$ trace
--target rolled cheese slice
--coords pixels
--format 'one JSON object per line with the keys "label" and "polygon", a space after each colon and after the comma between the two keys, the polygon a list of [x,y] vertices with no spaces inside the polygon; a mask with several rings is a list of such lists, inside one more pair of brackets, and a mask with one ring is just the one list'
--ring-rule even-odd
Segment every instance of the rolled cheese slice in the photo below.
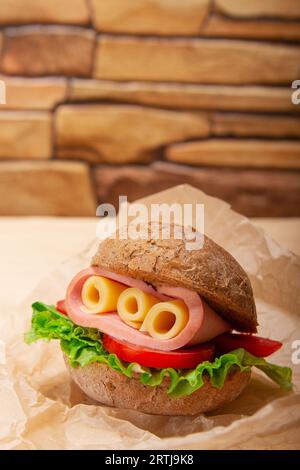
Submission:
{"label": "rolled cheese slice", "polygon": [[82,304],[82,310],[87,313],[94,314],[113,312],[116,310],[119,296],[127,287],[125,285],[110,279],[100,276],[94,275],[87,278],[83,285],[81,293]]}
{"label": "rolled cheese slice", "polygon": [[167,340],[175,337],[184,329],[188,322],[189,318],[189,311],[185,304],[182,300],[172,300],[172,301],[156,303],[150,310],[147,315],[141,328],[141,331],[146,331],[154,338],[162,340]]}
{"label": "rolled cheese slice", "polygon": [[[126,341],[133,344],[147,348],[168,351],[176,350],[180,348],[205,342],[222,333],[231,329],[230,325],[223,320],[205,303],[197,293],[181,287],[167,286],[159,286],[156,290],[148,284],[138,279],[108,271],[102,268],[96,267],[90,267],[80,272],[73,278],[68,287],[66,297],[66,307],[69,318],[76,324],[85,327],[96,328],[102,332],[122,341]],[[156,297],[159,302],[170,301],[174,299],[179,299],[183,300],[189,311],[189,319],[187,324],[183,330],[175,337],[168,340],[163,340],[154,338],[144,332],[136,330],[123,322],[117,312],[104,313],[100,315],[88,314],[82,310],[82,300],[81,296],[82,288],[86,280],[93,275],[103,276],[108,279],[116,281],[124,285],[137,288]]]}
{"label": "rolled cheese slice", "polygon": [[119,297],[117,305],[117,310],[120,317],[125,323],[137,329],[141,327],[142,323],[152,306],[156,304],[159,300],[153,296],[140,290],[140,289],[132,287],[127,289],[123,291]]}

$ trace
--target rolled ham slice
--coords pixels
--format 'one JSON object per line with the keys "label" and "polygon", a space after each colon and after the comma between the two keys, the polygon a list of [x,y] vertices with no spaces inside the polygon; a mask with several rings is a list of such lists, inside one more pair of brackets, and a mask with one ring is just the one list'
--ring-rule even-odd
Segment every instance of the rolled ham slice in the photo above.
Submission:
{"label": "rolled ham slice", "polygon": [[[143,347],[165,351],[172,351],[180,348],[205,342],[222,333],[232,328],[212,310],[200,297],[197,293],[181,287],[159,286],[156,290],[150,285],[140,280],[108,271],[97,267],[91,267],[78,273],[71,282],[67,290],[66,303],[66,308],[68,315],[74,323],[84,327],[92,327],[117,339]],[[176,337],[166,340],[152,338],[151,336],[146,333],[135,329],[124,323],[116,312],[95,315],[87,313],[82,310],[82,304],[81,293],[83,285],[87,278],[92,275],[99,275],[116,281],[130,287],[135,287],[158,298],[162,301],[174,299],[182,299],[185,303],[189,311],[189,320],[185,327]]]}

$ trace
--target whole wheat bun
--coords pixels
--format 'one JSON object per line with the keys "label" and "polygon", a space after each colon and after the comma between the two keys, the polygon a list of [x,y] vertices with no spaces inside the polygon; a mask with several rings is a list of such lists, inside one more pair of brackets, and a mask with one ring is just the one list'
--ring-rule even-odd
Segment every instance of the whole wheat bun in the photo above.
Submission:
{"label": "whole wheat bun", "polygon": [[232,368],[228,375],[224,385],[221,389],[216,388],[211,385],[208,377],[203,378],[205,382],[202,387],[190,395],[177,398],[173,398],[168,395],[167,391],[170,381],[169,377],[165,377],[162,384],[154,387],[142,384],[137,376],[129,378],[118,372],[106,365],[98,363],[93,363],[84,367],[73,368],[69,366],[67,359],[65,358],[66,363],[72,378],[77,385],[91,398],[101,403],[106,405],[124,409],[132,409],[151,414],[168,415],[193,415],[212,411],[236,399],[241,393],[249,382],[250,378],[251,372],[242,372],[237,368]]}
{"label": "whole wheat bun", "polygon": [[[257,323],[256,310],[251,285],[247,274],[233,257],[209,238],[205,236],[203,248],[189,251],[186,247],[186,239],[174,239],[174,226],[171,226],[171,239],[151,238],[150,225],[140,226],[143,235],[138,239],[123,238],[118,231],[116,236],[103,240],[92,260],[92,265],[145,281],[155,286],[162,284],[184,287],[199,293],[205,301],[237,330],[248,332],[255,332]],[[137,374],[131,379],[103,364],[93,363],[85,367],[71,368],[65,358],[71,377],[80,388],[91,398],[106,405],[127,409],[134,409],[145,413],[165,415],[191,415],[212,411],[237,398],[249,382],[251,372],[241,372],[237,367],[230,370],[223,387],[219,389],[212,386],[208,376],[204,376],[204,385],[191,395],[173,399],[166,393],[171,380],[165,376],[161,385],[153,387],[141,384]],[[158,229],[162,228],[161,224],[157,224]]]}
{"label": "whole wheat bun", "polygon": [[[205,235],[203,248],[188,251],[186,247],[186,238],[174,239],[174,226],[171,224],[171,239],[151,239],[150,225],[141,225],[142,238],[136,239],[120,239],[120,231],[113,237],[105,239],[99,246],[98,250],[92,260],[92,265],[104,268],[108,270],[142,280],[156,286],[161,284],[184,287],[197,292],[222,317],[231,324],[234,329],[245,332],[256,332],[257,322],[256,310],[251,283],[246,273],[236,260],[225,250]],[[161,230],[162,224],[156,224]]]}

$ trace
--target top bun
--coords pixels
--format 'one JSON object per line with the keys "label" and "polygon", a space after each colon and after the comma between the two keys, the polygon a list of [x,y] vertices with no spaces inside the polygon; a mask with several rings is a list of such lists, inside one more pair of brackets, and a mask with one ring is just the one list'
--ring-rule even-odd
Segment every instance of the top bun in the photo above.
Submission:
{"label": "top bun", "polygon": [[[246,332],[256,332],[257,322],[256,310],[251,283],[246,273],[236,260],[229,253],[205,235],[202,249],[187,250],[186,245],[188,241],[184,236],[180,239],[174,239],[174,225],[171,225],[171,238],[166,240],[161,237],[155,239],[151,238],[150,224],[140,225],[141,238],[135,239],[121,239],[120,235],[126,228],[120,230],[112,237],[107,238],[100,244],[97,252],[92,260],[92,265],[145,281],[155,286],[162,284],[183,287],[197,292],[222,318],[230,323],[235,330]],[[164,226],[156,224],[159,230]]]}

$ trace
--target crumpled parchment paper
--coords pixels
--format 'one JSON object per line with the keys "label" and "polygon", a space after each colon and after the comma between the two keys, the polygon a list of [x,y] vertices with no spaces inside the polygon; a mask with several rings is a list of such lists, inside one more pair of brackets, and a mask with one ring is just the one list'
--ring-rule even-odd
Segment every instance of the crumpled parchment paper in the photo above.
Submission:
{"label": "crumpled parchment paper", "polygon": [[75,258],[67,261],[40,283],[14,314],[1,325],[0,339],[0,449],[230,449],[267,449],[300,448],[300,365],[292,364],[292,342],[300,337],[300,258],[281,247],[247,219],[231,210],[226,202],[210,197],[190,186],[182,185],[143,199],[147,205],[154,202],[205,203],[205,233],[232,254],[249,274],[255,293],[260,325],[258,334],[283,341],[284,347],[271,357],[271,361],[293,368],[294,392],[285,393],[257,371],[253,371],[251,384],[236,401],[217,412],[205,416],[183,417],[150,416],[134,411],[120,410],[97,405],[85,396],[70,380],[66,371],[58,342],[41,342],[28,346],[23,343],[23,334],[30,326],[31,302],[38,300],[53,303],[64,296],[66,286],[73,275],[88,264],[98,241],[92,239],[89,246]]}

